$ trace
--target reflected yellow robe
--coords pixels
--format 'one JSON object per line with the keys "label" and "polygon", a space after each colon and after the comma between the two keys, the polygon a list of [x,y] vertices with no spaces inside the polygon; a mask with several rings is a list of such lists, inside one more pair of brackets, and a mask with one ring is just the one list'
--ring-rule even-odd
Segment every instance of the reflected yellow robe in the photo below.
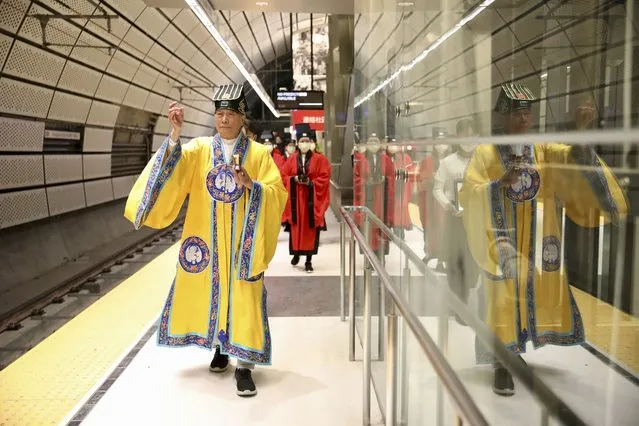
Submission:
{"label": "reflected yellow robe", "polygon": [[[547,344],[562,345],[576,345],[586,341],[583,322],[565,276],[561,271],[561,220],[556,201],[562,202],[568,216],[582,227],[599,227],[601,213],[607,221],[617,221],[626,217],[627,205],[625,197],[612,173],[590,148],[572,147],[567,145],[549,144],[524,147],[526,161],[535,168],[517,184],[502,189],[497,182],[507,169],[512,157],[512,147],[485,145],[478,147],[469,165],[460,194],[460,201],[464,209],[464,222],[473,256],[483,270],[486,299],[486,322],[508,348],[516,353],[525,352],[527,341],[531,340],[535,349]],[[540,230],[543,234],[541,239],[542,252],[541,271],[535,266],[537,234]],[[543,229],[537,230],[537,202],[543,202]],[[503,267],[509,258],[515,260],[516,269]],[[566,247],[566,250],[579,250],[579,247]]]}
{"label": "reflected yellow robe", "polygon": [[125,217],[138,227],[164,228],[174,222],[188,194],[189,199],[175,279],[163,310],[158,335],[158,344],[166,346],[183,346],[196,345],[210,350],[219,343],[223,353],[254,364],[271,364],[271,340],[268,322],[264,273],[275,252],[282,214],[288,197],[278,169],[264,146],[240,135],[233,152],[240,155],[243,166],[255,183],[252,191],[234,184],[230,159],[226,159],[221,137],[217,136],[197,138],[183,145],[179,144],[170,151],[168,138],[150,161],[134,185],[126,204]]}

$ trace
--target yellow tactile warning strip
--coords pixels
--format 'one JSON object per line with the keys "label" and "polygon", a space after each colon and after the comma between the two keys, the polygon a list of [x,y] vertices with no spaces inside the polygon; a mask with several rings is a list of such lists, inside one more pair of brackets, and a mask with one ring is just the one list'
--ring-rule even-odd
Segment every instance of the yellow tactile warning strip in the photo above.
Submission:
{"label": "yellow tactile warning strip", "polygon": [[610,305],[578,289],[572,287],[573,294],[579,307],[584,323],[587,341],[603,352],[614,361],[618,362],[621,366],[629,369],[635,374],[639,374],[639,319],[624,313]]}
{"label": "yellow tactile warning strip", "polygon": [[116,366],[117,362],[158,317],[173,279],[179,247],[179,243],[168,249],[131,277],[123,282],[30,351],[0,372],[0,426],[57,425]]}
{"label": "yellow tactile warning strip", "polygon": [[[630,369],[635,374],[639,374],[639,319],[624,313],[610,305],[576,288],[571,287],[582,316],[584,323],[587,341],[601,351],[612,360],[619,363],[621,367]],[[409,203],[409,214],[414,225],[422,227],[419,215],[419,209],[417,205]]]}

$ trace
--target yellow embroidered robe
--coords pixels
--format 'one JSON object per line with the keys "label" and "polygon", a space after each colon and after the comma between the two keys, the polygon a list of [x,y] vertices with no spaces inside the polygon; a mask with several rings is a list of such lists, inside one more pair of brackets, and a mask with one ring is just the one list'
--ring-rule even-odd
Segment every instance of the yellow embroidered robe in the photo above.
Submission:
{"label": "yellow embroidered robe", "polygon": [[288,198],[279,171],[265,147],[240,135],[232,153],[239,154],[245,169],[255,184],[251,191],[234,183],[231,161],[225,157],[222,139],[218,136],[197,138],[183,145],[179,143],[170,151],[168,137],[135,183],[127,201],[125,215],[138,228],[144,225],[154,228],[166,227],[174,222],[188,194],[189,199],[175,279],[163,310],[158,335],[158,344],[168,346],[182,346],[195,345],[211,350],[218,341],[223,353],[254,364],[271,364],[271,343],[263,278],[265,271],[275,252],[280,226],[280,219]]}
{"label": "yellow embroidered robe", "polygon": [[[553,144],[524,147],[524,156],[533,169],[524,173],[520,181],[503,189],[497,182],[512,161],[512,147],[485,145],[478,147],[469,165],[460,194],[460,201],[465,211],[464,222],[473,256],[483,270],[486,300],[486,322],[508,348],[516,353],[525,352],[526,342],[531,340],[535,349],[547,344],[562,345],[575,345],[585,341],[583,322],[565,276],[561,271],[561,220],[557,206],[557,199],[562,202],[568,216],[582,227],[599,227],[600,213],[608,221],[623,218],[627,212],[626,199],[612,173],[590,148]],[[543,203],[543,229],[538,237],[537,220],[537,202]],[[542,250],[540,265],[536,262],[537,240]],[[566,246],[567,251],[580,248]]]}

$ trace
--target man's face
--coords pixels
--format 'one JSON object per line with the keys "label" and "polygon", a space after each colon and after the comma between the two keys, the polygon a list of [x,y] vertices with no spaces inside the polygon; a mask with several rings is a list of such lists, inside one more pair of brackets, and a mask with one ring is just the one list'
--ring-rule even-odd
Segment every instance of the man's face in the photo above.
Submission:
{"label": "man's face", "polygon": [[240,114],[234,111],[228,110],[218,110],[215,114],[215,125],[222,138],[227,139],[234,139],[238,136],[244,123],[244,117]]}
{"label": "man's face", "polygon": [[509,134],[520,134],[527,133],[531,125],[532,121],[531,111],[527,109],[522,109],[506,113],[504,116],[506,123],[506,127]]}

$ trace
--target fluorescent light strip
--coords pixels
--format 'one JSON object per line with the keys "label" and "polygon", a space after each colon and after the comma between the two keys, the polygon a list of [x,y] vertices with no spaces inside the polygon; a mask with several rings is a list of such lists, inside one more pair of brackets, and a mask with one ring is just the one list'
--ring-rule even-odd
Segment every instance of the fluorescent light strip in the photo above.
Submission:
{"label": "fluorescent light strip", "polygon": [[471,21],[476,17],[496,0],[485,0],[469,14],[465,16],[452,28],[445,33],[430,45],[409,63],[401,66],[398,70],[364,96],[356,100],[354,107],[358,107],[388,85],[394,80],[403,72],[411,69],[429,55],[433,51],[437,48],[446,40],[453,35],[465,25]]}
{"label": "fluorescent light strip", "polygon": [[262,88],[256,75],[249,73],[215,27],[208,15],[200,5],[197,0],[185,0],[191,9],[213,37],[232,62],[250,84],[261,99],[277,119],[281,116],[280,112],[276,109],[272,101]]}

